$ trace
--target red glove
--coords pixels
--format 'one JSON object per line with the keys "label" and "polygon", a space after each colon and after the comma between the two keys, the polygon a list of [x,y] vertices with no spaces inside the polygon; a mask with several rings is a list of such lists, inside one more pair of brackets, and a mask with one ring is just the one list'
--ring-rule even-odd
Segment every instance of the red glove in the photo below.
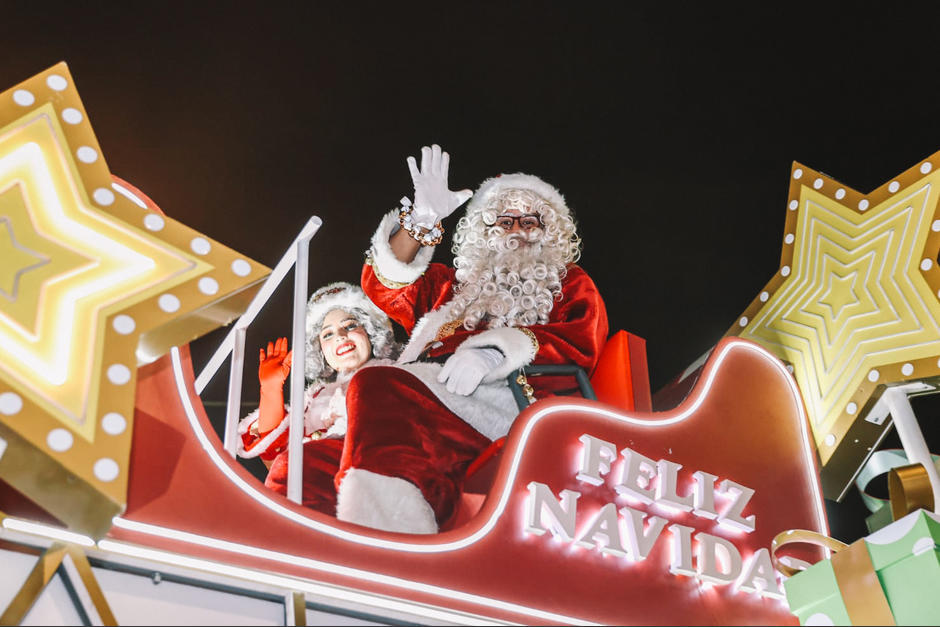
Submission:
{"label": "red glove", "polygon": [[268,342],[267,349],[261,348],[259,359],[259,380],[261,385],[259,409],[258,429],[261,434],[267,433],[276,427],[284,417],[285,413],[284,407],[283,386],[290,371],[292,360],[292,352],[287,350],[287,337],[281,337],[274,343]]}

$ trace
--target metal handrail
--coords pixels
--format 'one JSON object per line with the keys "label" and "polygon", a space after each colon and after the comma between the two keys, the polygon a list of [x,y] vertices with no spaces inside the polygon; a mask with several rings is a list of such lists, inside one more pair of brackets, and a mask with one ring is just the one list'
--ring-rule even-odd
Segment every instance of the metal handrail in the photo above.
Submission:
{"label": "metal handrail", "polygon": [[230,372],[223,443],[225,450],[235,458],[238,439],[237,429],[240,416],[246,331],[291,268],[295,268],[292,331],[293,364],[300,365],[291,369],[290,392],[290,406],[302,410],[291,412],[288,445],[288,498],[297,503],[301,503],[304,388],[304,370],[306,347],[305,322],[308,276],[309,243],[322,224],[322,219],[313,215],[300,231],[242,315],[235,323],[195,380],[195,391],[200,394],[216,374],[227,357],[231,355]]}
{"label": "metal handrail", "polygon": [[[597,400],[593,387],[584,369],[574,364],[548,364],[544,365],[530,365],[520,368],[519,373],[526,377],[543,375],[552,376],[574,376],[582,397],[589,400]],[[507,377],[507,381],[515,399],[520,411],[530,404],[516,378],[517,374],[512,374]]]}

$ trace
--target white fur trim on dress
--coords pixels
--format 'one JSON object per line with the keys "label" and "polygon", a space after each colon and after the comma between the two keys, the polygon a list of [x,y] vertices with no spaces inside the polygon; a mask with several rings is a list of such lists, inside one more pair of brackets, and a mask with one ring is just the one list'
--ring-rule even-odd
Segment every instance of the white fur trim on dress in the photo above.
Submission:
{"label": "white fur trim on dress", "polygon": [[471,336],[457,348],[457,352],[471,348],[486,347],[495,347],[504,354],[504,361],[485,376],[483,381],[487,383],[503,379],[520,368],[531,363],[537,353],[537,346],[532,337],[518,328],[504,327],[486,330]]}
{"label": "white fur trim on dress", "polygon": [[[242,438],[237,438],[237,456],[248,459],[255,458],[267,451],[270,446],[289,428],[289,412],[285,416],[275,429],[271,431],[253,445],[250,450],[245,450]],[[252,428],[258,417],[259,410],[255,409],[240,421],[238,428],[239,435],[246,433]],[[285,404],[285,412],[288,412],[288,408]]]}
{"label": "white fur trim on dress", "polygon": [[411,284],[425,272],[433,255],[435,246],[422,246],[417,253],[415,259],[409,263],[402,262],[394,254],[389,244],[389,238],[400,227],[398,220],[398,209],[388,213],[382,220],[372,239],[371,252],[373,267],[380,276],[396,283]]}
{"label": "white fur trim on dress", "polygon": [[436,336],[441,327],[452,319],[450,315],[451,303],[448,303],[422,316],[411,331],[410,338],[398,359],[398,363],[406,363],[415,361],[429,344]]}
{"label": "white fur trim on dress", "polygon": [[378,474],[364,469],[350,468],[345,475],[339,487],[337,497],[337,519],[376,529],[395,532],[419,534],[430,534],[437,533],[438,529],[433,510],[423,496],[419,488],[407,480]]}

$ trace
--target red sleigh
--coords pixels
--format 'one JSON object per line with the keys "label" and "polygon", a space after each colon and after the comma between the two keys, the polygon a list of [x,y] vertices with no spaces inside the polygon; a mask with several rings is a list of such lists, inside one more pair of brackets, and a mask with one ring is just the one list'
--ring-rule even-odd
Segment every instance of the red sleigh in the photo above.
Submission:
{"label": "red sleigh", "polygon": [[[591,624],[794,624],[768,553],[773,537],[788,528],[827,532],[814,450],[801,397],[784,365],[756,343],[730,338],[716,345],[688,396],[673,410],[651,413],[644,342],[622,331],[611,338],[581,398],[562,396],[525,405],[506,438],[493,445],[471,468],[459,512],[433,536],[384,532],[342,522],[271,492],[229,453],[207,416],[196,386],[188,346],[184,345],[138,371],[126,507],[94,545],[95,557],[110,563],[129,558],[191,578],[223,577],[296,595],[294,600],[317,597],[354,605],[381,618],[402,611],[429,621]],[[0,490],[0,507],[8,516],[56,524],[46,513],[9,490]]]}
{"label": "red sleigh", "polygon": [[[784,529],[803,528],[827,532],[802,399],[782,364],[756,344],[730,338],[717,345],[690,395],[679,407],[668,412],[628,411],[605,402],[563,397],[535,402],[519,415],[493,465],[491,485],[475,499],[481,505],[434,536],[415,536],[377,531],[338,521],[271,493],[224,450],[195,392],[188,350],[184,347],[140,370],[128,506],[99,547],[104,550],[172,564],[185,561],[191,568],[250,573],[262,580],[273,577],[300,592],[330,590],[337,594],[358,595],[377,605],[404,602],[449,615],[527,623],[796,624],[781,596],[767,552],[773,537]],[[642,503],[642,481],[618,492],[627,464],[622,455],[591,458],[590,451],[621,451],[659,464],[649,485],[650,503]],[[647,403],[644,361],[635,352],[627,365],[642,375],[633,402]],[[708,489],[686,512],[676,502],[706,483]],[[617,335],[612,346],[630,349],[630,335]],[[753,491],[738,512],[728,513],[742,502],[740,488]],[[750,520],[750,531],[732,523]],[[598,391],[605,388],[595,373]]]}

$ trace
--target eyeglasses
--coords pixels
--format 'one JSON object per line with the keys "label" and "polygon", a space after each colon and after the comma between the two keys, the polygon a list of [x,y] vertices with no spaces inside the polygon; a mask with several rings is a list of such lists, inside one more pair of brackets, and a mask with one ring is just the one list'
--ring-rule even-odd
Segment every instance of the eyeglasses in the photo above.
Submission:
{"label": "eyeglasses", "polygon": [[512,229],[515,223],[518,221],[520,228],[524,230],[529,230],[543,226],[539,214],[525,214],[520,216],[506,215],[501,215],[497,216],[494,225],[508,231]]}

